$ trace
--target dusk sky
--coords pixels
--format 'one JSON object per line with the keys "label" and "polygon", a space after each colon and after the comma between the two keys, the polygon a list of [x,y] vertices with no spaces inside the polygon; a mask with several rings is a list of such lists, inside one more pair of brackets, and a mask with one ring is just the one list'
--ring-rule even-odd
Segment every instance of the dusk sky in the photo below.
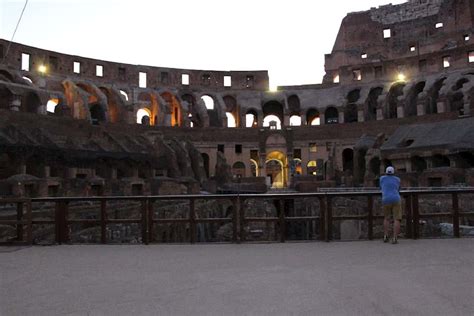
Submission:
{"label": "dusk sky", "polygon": [[[14,41],[24,44],[64,53],[125,63],[191,69],[226,70],[269,70],[271,86],[320,83],[324,74],[324,54],[331,52],[341,21],[348,12],[361,11],[389,3],[396,4],[407,1],[369,0],[336,0],[332,1],[300,0],[283,1],[231,0],[173,0],[169,1],[123,0],[29,0]],[[25,0],[0,0],[0,38],[10,40],[24,4]]]}

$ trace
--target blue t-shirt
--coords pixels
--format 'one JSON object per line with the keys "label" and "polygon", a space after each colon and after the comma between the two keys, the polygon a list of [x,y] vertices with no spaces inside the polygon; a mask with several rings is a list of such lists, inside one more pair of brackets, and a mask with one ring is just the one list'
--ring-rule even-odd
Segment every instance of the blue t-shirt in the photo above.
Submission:
{"label": "blue t-shirt", "polygon": [[385,175],[380,178],[380,186],[382,193],[382,204],[387,205],[385,204],[390,204],[398,202],[401,200],[399,192],[400,186],[400,178],[397,177],[392,175]]}

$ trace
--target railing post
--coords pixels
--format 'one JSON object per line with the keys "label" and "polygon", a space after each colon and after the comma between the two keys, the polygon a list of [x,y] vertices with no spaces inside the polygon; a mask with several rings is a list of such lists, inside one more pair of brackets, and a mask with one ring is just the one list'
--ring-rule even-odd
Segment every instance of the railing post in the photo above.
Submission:
{"label": "railing post", "polygon": [[101,226],[101,242],[102,244],[106,244],[107,240],[106,241],[106,236],[107,218],[106,207],[107,201],[105,200],[101,200],[100,205]]}
{"label": "railing post", "polygon": [[150,244],[149,243],[148,234],[148,218],[147,214],[148,206],[147,208],[148,202],[148,200],[144,199],[146,200],[142,200],[141,216],[142,232],[142,242],[146,245]]}
{"label": "railing post", "polygon": [[16,208],[17,213],[16,215],[17,223],[16,227],[17,231],[17,241],[23,241],[23,224],[21,223],[23,218],[23,207],[24,203],[22,202],[17,202],[17,210]]}
{"label": "railing post", "polygon": [[283,243],[285,242],[286,234],[286,225],[285,214],[284,201],[285,200],[281,199],[279,201],[279,206],[280,212],[279,216],[280,234],[280,242]]}
{"label": "railing post", "polygon": [[55,222],[56,240],[57,244],[61,244],[68,241],[69,239],[69,235],[67,219],[68,217],[68,202],[61,201],[57,201],[56,203],[55,214]]}
{"label": "railing post", "polygon": [[190,211],[189,215],[190,229],[190,240],[191,244],[194,244],[196,241],[196,220],[195,205],[195,201],[194,199],[190,199]]}
{"label": "railing post", "polygon": [[240,228],[240,240],[241,242],[245,242],[245,237],[246,239],[245,232],[245,223],[246,225],[245,216],[245,208],[243,207],[244,203],[244,201],[242,200],[239,208]]}
{"label": "railing post", "polygon": [[412,196],[413,195],[409,194],[405,196],[405,200],[406,210],[405,212],[406,216],[406,237],[409,238],[413,238],[413,221],[412,200]]}
{"label": "railing post", "polygon": [[236,243],[240,243],[240,239],[238,237],[239,213],[240,214],[239,210],[240,208],[240,198],[238,197],[233,199],[233,218],[232,222],[233,228],[233,242]]}
{"label": "railing post", "polygon": [[325,241],[326,239],[326,216],[327,210],[325,198],[322,196],[320,196],[318,197],[320,206],[319,225],[320,234],[319,238],[321,241]]}
{"label": "railing post", "polygon": [[453,211],[452,209],[453,227],[453,233],[454,237],[459,238],[460,238],[460,229],[459,220],[460,222],[459,213],[459,203],[458,194],[456,193],[452,193],[452,203]]}
{"label": "railing post", "polygon": [[412,196],[412,202],[413,222],[413,239],[418,239],[419,237],[419,203],[418,194],[416,193],[415,192]]}
{"label": "railing post", "polygon": [[326,241],[329,242],[332,238],[332,197],[328,195],[326,195],[326,216],[325,221]]}
{"label": "railing post", "polygon": [[153,224],[154,217],[154,213],[153,208],[155,201],[153,200],[148,200],[147,221],[148,219],[148,238],[150,243],[154,242],[153,228],[154,222]]}
{"label": "railing post", "polygon": [[373,239],[373,197],[374,196],[370,195],[368,197],[368,239],[371,240]]}
{"label": "railing post", "polygon": [[27,240],[28,244],[32,244],[33,243],[32,230],[32,203],[30,199],[26,204],[27,206],[27,214],[26,212],[27,220]]}

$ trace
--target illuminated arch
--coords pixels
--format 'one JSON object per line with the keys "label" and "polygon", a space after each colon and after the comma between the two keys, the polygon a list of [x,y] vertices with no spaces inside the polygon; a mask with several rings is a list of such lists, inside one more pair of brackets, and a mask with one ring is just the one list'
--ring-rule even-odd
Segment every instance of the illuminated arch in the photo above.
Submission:
{"label": "illuminated arch", "polygon": [[136,116],[136,123],[139,124],[150,125],[151,123],[151,112],[149,109],[145,108],[142,108],[138,110]]}
{"label": "illuminated arch", "polygon": [[160,94],[163,99],[167,102],[171,115],[171,126],[182,126],[182,110],[181,105],[176,97],[172,93],[168,92],[164,92]]}
{"label": "illuminated arch", "polygon": [[285,154],[279,151],[273,151],[267,154],[265,163],[267,178],[269,178],[271,183],[271,188],[283,188],[287,186],[288,181],[287,158]]}

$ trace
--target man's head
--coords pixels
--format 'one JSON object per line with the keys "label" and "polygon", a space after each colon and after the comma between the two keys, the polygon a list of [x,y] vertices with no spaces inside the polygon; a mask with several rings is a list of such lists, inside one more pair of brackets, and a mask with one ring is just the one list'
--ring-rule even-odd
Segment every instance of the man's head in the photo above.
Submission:
{"label": "man's head", "polygon": [[392,166],[390,166],[386,168],[386,174],[389,175],[393,175],[395,170],[394,169]]}

